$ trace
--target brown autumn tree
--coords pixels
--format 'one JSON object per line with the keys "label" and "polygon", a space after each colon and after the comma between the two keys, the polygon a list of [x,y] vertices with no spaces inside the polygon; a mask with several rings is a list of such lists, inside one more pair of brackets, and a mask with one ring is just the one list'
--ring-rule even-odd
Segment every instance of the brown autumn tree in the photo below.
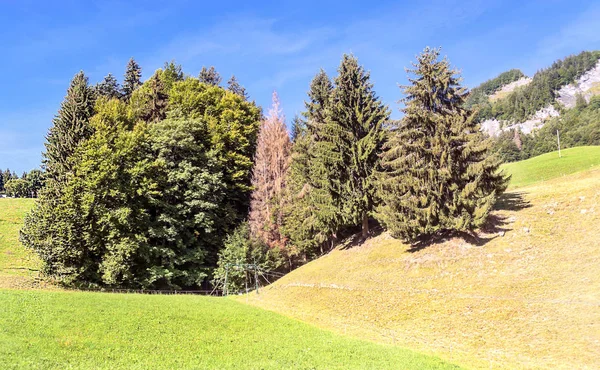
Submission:
{"label": "brown autumn tree", "polygon": [[285,240],[280,231],[283,220],[282,210],[284,201],[283,191],[285,187],[285,178],[290,164],[291,142],[285,123],[285,118],[280,106],[278,95],[274,91],[272,106],[267,117],[263,119],[258,136],[253,173],[252,184],[254,189],[252,194],[249,219],[250,228],[252,236],[264,242],[270,247],[284,248]]}

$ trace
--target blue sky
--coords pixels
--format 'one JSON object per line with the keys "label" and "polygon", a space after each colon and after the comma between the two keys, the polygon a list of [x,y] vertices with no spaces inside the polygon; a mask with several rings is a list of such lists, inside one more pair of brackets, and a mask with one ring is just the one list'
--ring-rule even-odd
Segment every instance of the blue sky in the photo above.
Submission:
{"label": "blue sky", "polygon": [[84,70],[94,84],[110,72],[121,78],[128,59],[133,56],[142,65],[144,79],[170,59],[180,63],[187,74],[197,75],[203,65],[214,65],[225,80],[234,73],[259,105],[268,107],[273,89],[278,92],[288,120],[301,111],[311,77],[322,67],[332,76],[343,53],[353,53],[371,73],[376,91],[392,109],[394,117],[399,117],[397,100],[402,97],[397,85],[406,81],[404,69],[425,46],[441,46],[453,65],[461,70],[466,86],[473,86],[510,68],[519,68],[529,76],[559,58],[585,50],[600,49],[600,3],[596,1],[475,1],[376,1],[364,2],[338,1],[222,1],[54,1],[0,0],[0,46],[3,50],[0,67],[3,72],[0,93],[0,167],[13,169],[20,173],[39,166],[45,135],[64,95],[71,77],[79,70]]}

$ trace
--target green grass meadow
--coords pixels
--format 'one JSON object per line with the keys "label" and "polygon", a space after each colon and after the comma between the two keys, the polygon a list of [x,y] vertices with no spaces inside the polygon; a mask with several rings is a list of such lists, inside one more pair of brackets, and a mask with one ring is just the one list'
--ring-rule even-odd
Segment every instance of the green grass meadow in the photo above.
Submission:
{"label": "green grass meadow", "polygon": [[589,146],[585,147],[578,147],[561,150],[561,157],[559,157],[558,151],[548,153],[526,160],[518,162],[508,163],[501,167],[508,173],[512,175],[510,184],[510,188],[516,188],[532,184],[537,182],[550,180],[555,178],[590,169],[600,165],[600,146]]}
{"label": "green grass meadow", "polygon": [[[379,344],[336,334],[275,313],[245,304],[234,299],[183,295],[153,295],[96,293],[54,290],[20,290],[16,289],[42,286],[34,283],[40,262],[18,243],[18,234],[24,216],[34,203],[30,199],[0,199],[0,369],[376,369],[453,369],[458,368],[439,359],[407,350],[397,346]],[[564,150],[560,159],[555,151],[526,161],[504,165],[503,169],[512,175],[511,187],[515,188],[585,170],[600,165],[600,147],[582,147]]]}
{"label": "green grass meadow", "polygon": [[337,335],[280,315],[225,298],[176,295],[155,295],[5,290],[0,290],[0,369],[7,369],[223,369],[457,369],[436,358],[423,355],[394,346],[382,345]]}
{"label": "green grass meadow", "polygon": [[34,203],[34,199],[22,199],[0,198],[0,288],[5,287],[11,287],[28,286],[36,275],[39,268],[39,261],[32,252],[25,249],[20,245],[18,240],[20,227],[22,227],[25,214],[30,210]]}

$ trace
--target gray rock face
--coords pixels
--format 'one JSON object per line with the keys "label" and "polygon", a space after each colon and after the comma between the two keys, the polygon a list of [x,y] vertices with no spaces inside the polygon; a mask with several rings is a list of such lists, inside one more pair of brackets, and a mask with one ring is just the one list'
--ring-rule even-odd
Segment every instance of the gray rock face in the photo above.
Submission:
{"label": "gray rock face", "polygon": [[[566,85],[556,92],[557,101],[568,109],[575,107],[577,94],[582,94],[588,102],[593,94],[600,94],[600,60],[595,67],[588,71],[572,84]],[[551,104],[537,111],[531,118],[524,122],[515,123],[493,119],[484,120],[481,124],[481,130],[487,133],[491,136],[498,136],[501,132],[513,129],[520,129],[523,133],[528,134],[537,129],[542,128],[547,119],[561,115]],[[521,79],[506,85],[496,93],[489,98],[492,99],[494,95],[499,96],[505,95],[515,90],[517,87],[527,85],[531,80],[531,78],[521,78]]]}
{"label": "gray rock face", "polygon": [[559,112],[551,104],[546,107],[539,110],[527,121],[518,123],[512,123],[505,121],[501,121],[494,119],[486,120],[481,123],[481,130],[487,133],[491,136],[498,136],[501,132],[515,129],[519,130],[525,134],[529,134],[534,130],[542,127],[549,118],[559,116]]}
{"label": "gray rock face", "polygon": [[564,86],[557,93],[557,101],[559,102],[567,108],[571,108],[575,107],[577,94],[582,94],[588,103],[594,92],[589,90],[600,85],[600,60],[594,68],[590,70],[580,77],[575,83]]}

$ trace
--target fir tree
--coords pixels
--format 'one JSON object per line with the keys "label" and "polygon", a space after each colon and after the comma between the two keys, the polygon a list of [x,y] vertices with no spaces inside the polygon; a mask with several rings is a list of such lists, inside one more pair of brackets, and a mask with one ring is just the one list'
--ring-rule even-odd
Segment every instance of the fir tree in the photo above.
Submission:
{"label": "fir tree", "polygon": [[292,121],[292,126],[290,136],[291,142],[295,142],[298,137],[302,135],[302,131],[305,130],[306,125],[302,118],[297,115],[295,115]]}
{"label": "fir tree", "polygon": [[311,82],[308,94],[309,99],[305,104],[306,111],[304,114],[307,119],[306,124],[308,132],[313,138],[314,140],[318,140],[318,134],[319,128],[326,122],[326,111],[333,89],[333,85],[331,81],[324,70],[321,69]]}
{"label": "fir tree", "polygon": [[334,152],[337,152],[340,177],[341,181],[339,190],[345,221],[351,226],[362,224],[362,230],[363,238],[369,234],[369,218],[376,203],[376,174],[379,164],[379,156],[381,152],[385,136],[383,128],[384,123],[389,119],[389,110],[376,95],[370,80],[370,74],[360,65],[355,57],[345,54],[338,70],[339,74],[336,78],[328,112],[326,131],[329,140],[335,145]]}
{"label": "fir tree", "polygon": [[142,85],[141,78],[142,77],[141,68],[137,62],[132,58],[128,62],[126,69],[123,82],[123,99],[127,102],[131,97],[133,93],[136,89]]}
{"label": "fir tree", "polygon": [[86,270],[87,252],[83,242],[84,227],[88,224],[82,216],[80,191],[69,186],[74,173],[74,157],[79,148],[92,134],[93,130],[90,124],[90,119],[94,112],[94,91],[88,84],[88,80],[81,71],[74,77],[46,138],[46,150],[43,161],[46,170],[44,187],[40,191],[39,198],[31,212],[27,216],[20,237],[22,244],[35,251],[44,263],[43,271],[47,274],[55,277],[61,281],[74,281]]}
{"label": "fir tree", "polygon": [[242,97],[246,100],[248,99],[248,96],[244,87],[240,85],[238,81],[234,75],[232,75],[232,77],[228,80],[227,85],[227,90],[228,90]]}
{"label": "fir tree", "polygon": [[326,242],[335,240],[337,231],[342,224],[339,186],[341,179],[341,169],[343,165],[340,154],[335,145],[336,132],[332,132],[329,128],[327,115],[333,90],[333,83],[322,69],[312,80],[308,94],[308,100],[305,104],[306,127],[307,142],[304,143],[306,152],[301,160],[305,162],[306,168],[297,168],[306,176],[305,185],[301,187],[300,192],[297,196],[303,200],[304,206],[311,209],[302,211],[310,215],[310,222],[303,226],[305,230],[300,230],[305,236],[313,239],[321,246]]}
{"label": "fir tree", "polygon": [[96,91],[99,96],[105,97],[109,99],[117,98],[118,100],[122,95],[121,89],[115,77],[110,73],[105,77],[104,77],[103,81],[96,85]]}
{"label": "fir tree", "polygon": [[211,66],[208,70],[207,68],[203,66],[200,72],[199,76],[199,80],[204,83],[209,84],[207,85],[219,86],[221,82],[221,78],[219,74],[214,67],[215,66]]}
{"label": "fir tree", "polygon": [[405,98],[404,116],[400,124],[390,131],[390,139],[385,146],[385,152],[382,157],[381,196],[383,203],[378,209],[378,218],[393,235],[411,241],[421,236],[449,230],[470,231],[483,225],[497,198],[506,189],[507,179],[499,171],[500,160],[490,153],[491,142],[483,138],[473,113],[463,106],[468,93],[460,84],[460,78],[450,65],[447,59],[439,60],[440,50],[427,48],[417,58],[409,85],[403,87]]}
{"label": "fir tree", "polygon": [[285,180],[289,166],[291,143],[285,124],[285,118],[280,108],[279,99],[274,91],[273,96],[273,104],[268,117],[263,120],[258,137],[253,171],[252,184],[254,189],[250,206],[249,223],[252,235],[271,247],[285,247],[285,240],[281,233],[281,226],[283,222],[283,216],[282,212],[284,199]]}
{"label": "fir tree", "polygon": [[70,157],[72,156],[79,144],[90,136],[93,132],[88,122],[94,113],[95,95],[93,89],[88,84],[88,79],[83,72],[79,72],[72,80],[66,96],[57,115],[53,120],[53,124],[48,133],[45,144],[46,150],[43,161],[46,171],[46,177],[54,181],[63,181],[67,174],[71,169]]}

